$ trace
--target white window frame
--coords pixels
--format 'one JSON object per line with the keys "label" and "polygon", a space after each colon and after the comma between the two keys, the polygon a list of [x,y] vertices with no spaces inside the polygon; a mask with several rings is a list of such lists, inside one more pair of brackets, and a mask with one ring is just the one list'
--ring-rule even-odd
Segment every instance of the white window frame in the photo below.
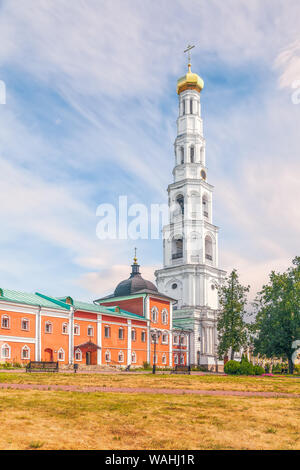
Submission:
{"label": "white window frame", "polygon": [[[93,337],[94,335],[94,327],[90,325],[89,324],[87,330],[87,334],[89,337]],[[92,334],[89,333],[89,330],[93,331],[92,332]]]}
{"label": "white window frame", "polygon": [[[58,351],[58,357],[57,355],[58,361],[63,361],[61,362],[65,361],[65,352],[63,348],[61,347]],[[61,352],[63,354],[63,358],[61,359],[60,360],[59,356]]]}
{"label": "white window frame", "polygon": [[[52,334],[53,332],[53,323],[51,321],[47,320],[45,323],[45,334]],[[50,331],[47,331],[47,326],[51,327],[50,328]]]}
{"label": "white window frame", "polygon": [[[11,325],[10,316],[6,314],[4,314],[3,316],[2,314],[1,321],[1,328],[6,329],[10,329],[10,323]],[[4,326],[3,323],[4,320],[7,320],[8,322],[8,326]]]}
{"label": "white window frame", "polygon": [[[30,320],[27,318],[22,318],[21,321],[21,330],[24,331],[29,331],[30,329]],[[28,324],[27,328],[23,328],[23,321],[24,323],[26,322],[27,326]]]}
{"label": "white window frame", "polygon": [[178,335],[174,335],[173,339],[173,343],[174,345],[178,345],[179,344],[178,339]]}
{"label": "white window frame", "polygon": [[[80,336],[80,325],[76,323],[74,324],[74,335],[76,336]],[[76,330],[77,329],[78,329],[78,333],[75,332]]]}
{"label": "white window frame", "polygon": [[[123,327],[119,327],[118,332],[118,339],[120,340],[124,340],[125,338],[124,332],[124,328]],[[122,337],[120,337],[120,333],[122,330]]]}
{"label": "white window frame", "polygon": [[[105,325],[104,328],[104,338],[110,338],[111,334],[111,329],[109,325]],[[108,336],[106,336],[106,329],[108,329]]]}
{"label": "white window frame", "polygon": [[[147,340],[147,338],[146,331],[142,331],[141,334],[141,342],[145,343]],[[145,338],[143,341],[143,334]]]}
{"label": "white window frame", "polygon": [[[1,346],[1,358],[4,359],[10,359],[11,357],[11,348],[9,344],[6,343]],[[8,349],[8,356],[5,356],[3,353],[4,349]]]}
{"label": "white window frame", "polygon": [[[162,344],[163,344],[167,345],[168,343],[168,337],[169,337],[168,333],[164,331],[162,334]],[[163,340],[164,336],[166,336],[166,341]]]}
{"label": "white window frame", "polygon": [[[120,363],[124,363],[124,353],[123,351],[119,351],[118,356],[118,362]],[[122,356],[122,360],[120,360],[120,356]]]}
{"label": "white window frame", "polygon": [[[161,315],[162,319],[162,323],[166,325],[168,324],[168,311],[165,307],[162,311]],[[164,317],[165,315],[165,319],[164,321]]]}
{"label": "white window frame", "polygon": [[135,351],[132,351],[131,356],[131,362],[134,364],[136,364],[137,360],[137,355]]}
{"label": "white window frame", "polygon": [[[81,352],[80,348],[78,348],[75,350],[74,357],[75,361],[80,362],[82,361],[82,350]],[[80,355],[80,359],[76,358],[77,353],[78,354]]]}
{"label": "white window frame", "polygon": [[152,323],[157,323],[158,321],[158,316],[159,312],[157,307],[155,305],[153,308],[152,306],[151,313],[151,319]]}
{"label": "white window frame", "polygon": [[[30,360],[31,351],[29,347],[26,345],[24,345],[21,350],[21,359],[24,360]],[[23,351],[28,351],[28,357],[24,357],[23,355]]]}
{"label": "white window frame", "polygon": [[131,331],[131,339],[132,341],[136,341],[137,336],[136,334],[136,330],[134,327]]}
{"label": "white window frame", "polygon": [[181,354],[180,357],[180,365],[184,365],[185,359],[184,354]]}
{"label": "white window frame", "polygon": [[[105,362],[111,362],[111,352],[108,350],[106,350],[105,353]],[[109,359],[107,359],[107,354],[109,357]]]}
{"label": "white window frame", "polygon": [[165,353],[163,353],[162,358],[162,363],[163,365],[167,365],[167,357]]}
{"label": "white window frame", "polygon": [[[62,325],[62,334],[67,335],[69,334],[69,324],[66,322],[65,321]],[[66,327],[67,331],[68,332],[64,332],[64,327]]]}
{"label": "white window frame", "polygon": [[178,365],[178,354],[175,354],[174,357],[174,364],[177,365]]}

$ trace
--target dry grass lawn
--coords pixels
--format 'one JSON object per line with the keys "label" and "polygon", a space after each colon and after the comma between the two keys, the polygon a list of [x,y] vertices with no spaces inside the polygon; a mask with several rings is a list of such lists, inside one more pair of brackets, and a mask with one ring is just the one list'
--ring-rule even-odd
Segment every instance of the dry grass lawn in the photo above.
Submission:
{"label": "dry grass lawn", "polygon": [[134,394],[85,393],[25,390],[27,391],[0,390],[0,449],[171,449],[300,449],[300,400],[292,398],[267,398],[195,396],[185,395],[177,396]]}
{"label": "dry grass lawn", "polygon": [[268,392],[300,393],[300,379],[289,377],[271,377],[223,376],[207,375],[203,376],[191,375],[171,375],[168,373],[162,375],[121,373],[117,374],[79,374],[61,373],[57,374],[49,373],[0,373],[0,382],[12,383],[49,384],[55,384],[74,385],[82,387],[91,386],[124,387],[142,387],[209,390],[257,391]]}

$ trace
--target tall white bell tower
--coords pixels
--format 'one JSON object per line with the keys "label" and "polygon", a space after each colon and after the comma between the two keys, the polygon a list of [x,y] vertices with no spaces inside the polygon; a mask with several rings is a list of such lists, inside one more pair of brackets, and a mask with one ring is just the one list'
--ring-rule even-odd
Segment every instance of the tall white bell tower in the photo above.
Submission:
{"label": "tall white bell tower", "polygon": [[189,60],[188,73],[178,80],[177,91],[179,98],[179,113],[177,121],[177,136],[175,142],[175,166],[173,170],[174,182],[168,186],[169,224],[163,228],[164,258],[164,268],[155,272],[158,291],[176,299],[178,304],[174,306],[174,326],[192,330],[190,341],[190,363],[202,365],[210,370],[221,369],[222,363],[217,358],[217,336],[216,323],[218,307],[218,294],[216,288],[226,273],[219,269],[218,258],[218,227],[213,224],[213,206],[212,202],[213,188],[207,181],[207,174],[205,150],[205,140],[203,134],[203,123],[201,112],[200,94],[204,86],[203,80],[196,74],[191,72],[191,65]]}

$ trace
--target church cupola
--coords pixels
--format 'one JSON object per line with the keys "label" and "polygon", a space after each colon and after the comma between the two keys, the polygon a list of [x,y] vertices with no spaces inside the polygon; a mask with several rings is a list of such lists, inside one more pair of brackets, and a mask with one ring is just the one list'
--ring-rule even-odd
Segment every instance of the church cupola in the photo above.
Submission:
{"label": "church cupola", "polygon": [[150,281],[144,279],[141,275],[140,270],[140,266],[138,263],[136,255],[136,250],[135,255],[133,262],[131,266],[132,270],[129,278],[119,283],[116,288],[114,292],[114,297],[127,296],[133,294],[137,292],[146,291],[150,291],[154,293],[158,293],[156,286]]}

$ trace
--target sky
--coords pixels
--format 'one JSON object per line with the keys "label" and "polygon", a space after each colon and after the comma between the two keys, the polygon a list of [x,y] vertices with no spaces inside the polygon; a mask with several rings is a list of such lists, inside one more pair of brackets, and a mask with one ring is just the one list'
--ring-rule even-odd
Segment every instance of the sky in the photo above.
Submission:
{"label": "sky", "polygon": [[130,203],[150,204],[167,202],[167,185],[172,182],[177,111],[176,81],[186,70],[186,58],[183,52],[189,42],[196,45],[192,55],[192,69],[204,79],[205,85],[201,95],[209,183],[214,186],[214,223],[220,227],[219,241],[220,267],[228,271],[236,267],[243,283],[251,285],[250,300],[268,279],[271,270],[284,271],[299,252],[300,228],[299,206],[300,66],[299,0],[188,0],[75,0],[38,0],[0,0],[0,79],[6,88],[6,104],[0,104],[0,194],[1,216],[0,245],[0,287],[59,296],[70,295],[81,300],[91,300],[112,292],[118,282],[128,277],[135,245],[143,276],[153,281],[154,270],[162,266],[162,240],[99,240],[96,234],[98,221],[97,208],[102,203],[117,204],[120,195],[126,195]]}

